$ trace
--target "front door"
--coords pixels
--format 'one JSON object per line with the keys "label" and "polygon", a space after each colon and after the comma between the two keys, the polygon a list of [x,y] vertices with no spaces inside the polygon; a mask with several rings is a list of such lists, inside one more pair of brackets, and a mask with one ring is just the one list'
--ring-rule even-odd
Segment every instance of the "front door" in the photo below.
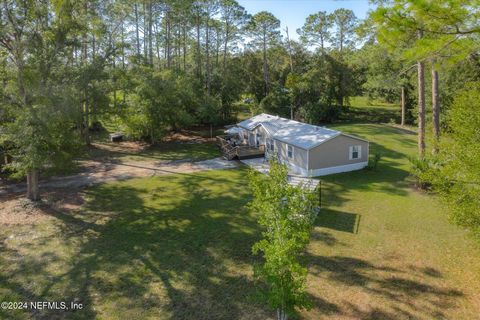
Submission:
{"label": "front door", "polygon": [[251,147],[252,146],[255,144],[255,137],[254,133],[249,132],[248,135],[248,143]]}

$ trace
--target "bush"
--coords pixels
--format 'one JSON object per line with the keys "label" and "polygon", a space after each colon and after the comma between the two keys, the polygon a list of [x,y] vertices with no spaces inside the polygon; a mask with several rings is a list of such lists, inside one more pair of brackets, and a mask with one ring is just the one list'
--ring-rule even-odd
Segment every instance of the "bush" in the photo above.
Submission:
{"label": "bush", "polygon": [[378,164],[381,159],[382,155],[379,153],[375,153],[372,158],[369,159],[369,163],[367,168],[371,170],[375,170],[376,169]]}
{"label": "bush", "polygon": [[431,160],[424,158],[423,159],[415,157],[410,157],[409,159],[411,166],[411,175],[415,178],[416,186],[421,189],[426,190],[430,190],[432,186],[432,173],[431,169],[432,169]]}

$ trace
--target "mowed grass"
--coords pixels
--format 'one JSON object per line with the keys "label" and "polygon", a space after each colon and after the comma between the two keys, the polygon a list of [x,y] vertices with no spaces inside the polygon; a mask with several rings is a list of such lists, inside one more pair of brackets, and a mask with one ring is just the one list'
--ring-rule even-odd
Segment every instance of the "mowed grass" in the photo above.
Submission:
{"label": "mowed grass", "polygon": [[389,123],[391,122],[400,123],[400,105],[376,100],[361,96],[351,97],[349,103],[344,112],[340,116],[340,122],[359,123]]}
{"label": "mowed grass", "polygon": [[[60,313],[51,311],[33,312],[0,310],[0,318],[153,319],[273,319],[275,314],[264,305],[254,302],[255,288],[252,278],[252,264],[258,258],[251,256],[251,246],[261,235],[254,215],[245,208],[250,198],[245,169],[162,176],[111,183],[87,189],[85,206],[75,211],[56,211],[46,208],[46,213],[53,219],[31,226],[0,227],[0,296],[9,301],[41,300],[62,301],[77,300],[85,305],[82,311]],[[435,197],[415,190],[408,175],[408,156],[416,152],[415,136],[394,128],[382,125],[350,124],[333,127],[371,140],[371,154],[382,153],[382,158],[376,170],[338,174],[323,178],[323,208],[317,220],[306,255],[309,271],[307,290],[314,303],[313,310],[298,312],[297,319],[478,319],[480,307],[480,246],[466,232],[450,224],[445,211]]]}
{"label": "mowed grass", "polygon": [[[47,311],[40,313],[43,318],[61,317],[81,319],[195,319],[268,318],[269,314],[264,306],[253,303],[252,297],[255,292],[251,277],[251,247],[259,236],[256,220],[245,207],[250,198],[245,179],[246,170],[223,170],[192,174],[177,174],[105,184],[87,190],[87,202],[81,210],[73,212],[46,211],[55,219],[40,225],[9,228],[1,227],[2,241],[0,264],[0,296],[9,301],[39,300],[70,301],[77,299],[86,306],[81,311],[60,314]],[[17,312],[16,318],[36,317],[30,312]],[[11,312],[0,310],[0,318],[12,316]]]}
{"label": "mowed grass", "polygon": [[329,176],[322,178],[324,208],[318,220],[308,252],[309,262],[309,282],[308,291],[315,297],[316,307],[308,312],[302,312],[302,316],[309,319],[329,318],[378,319],[480,319],[480,245],[469,234],[448,222],[447,213],[435,196],[426,194],[412,187],[413,182],[408,173],[409,166],[408,157],[416,154],[416,136],[399,129],[382,125],[364,124],[331,126],[370,140],[370,156],[379,153],[382,157],[376,170],[366,170]]}
{"label": "mowed grass", "polygon": [[199,161],[218,157],[221,155],[217,145],[214,143],[196,143],[174,142],[165,142],[150,146],[139,152],[134,150],[135,151],[124,150],[118,147],[117,143],[103,142],[96,148],[92,148],[88,151],[87,158],[120,161],[161,161],[165,162],[186,161]]}

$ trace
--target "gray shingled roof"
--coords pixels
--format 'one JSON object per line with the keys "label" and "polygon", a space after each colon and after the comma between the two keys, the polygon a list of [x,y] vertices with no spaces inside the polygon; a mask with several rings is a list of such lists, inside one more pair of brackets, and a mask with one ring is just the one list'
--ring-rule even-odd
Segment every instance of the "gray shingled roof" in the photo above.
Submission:
{"label": "gray shingled roof", "polygon": [[340,131],[333,130],[292,120],[266,114],[261,114],[236,124],[240,127],[248,130],[252,130],[261,124],[265,129],[273,138],[304,149],[310,149],[330,139],[342,134]]}

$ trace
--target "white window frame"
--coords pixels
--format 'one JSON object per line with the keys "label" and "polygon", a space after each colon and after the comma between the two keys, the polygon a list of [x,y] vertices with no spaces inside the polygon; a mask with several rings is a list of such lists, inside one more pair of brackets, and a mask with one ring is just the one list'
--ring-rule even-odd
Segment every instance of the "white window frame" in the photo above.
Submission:
{"label": "white window frame", "polygon": [[[294,146],[287,144],[287,158],[290,159],[294,159]],[[289,150],[290,148],[291,150],[291,151]],[[291,153],[291,157],[290,155]]]}
{"label": "white window frame", "polygon": [[[361,145],[354,145],[349,147],[349,160],[357,160],[361,158],[362,156],[361,149]],[[356,149],[357,155],[358,156],[354,158],[353,155],[355,151],[354,149]]]}

